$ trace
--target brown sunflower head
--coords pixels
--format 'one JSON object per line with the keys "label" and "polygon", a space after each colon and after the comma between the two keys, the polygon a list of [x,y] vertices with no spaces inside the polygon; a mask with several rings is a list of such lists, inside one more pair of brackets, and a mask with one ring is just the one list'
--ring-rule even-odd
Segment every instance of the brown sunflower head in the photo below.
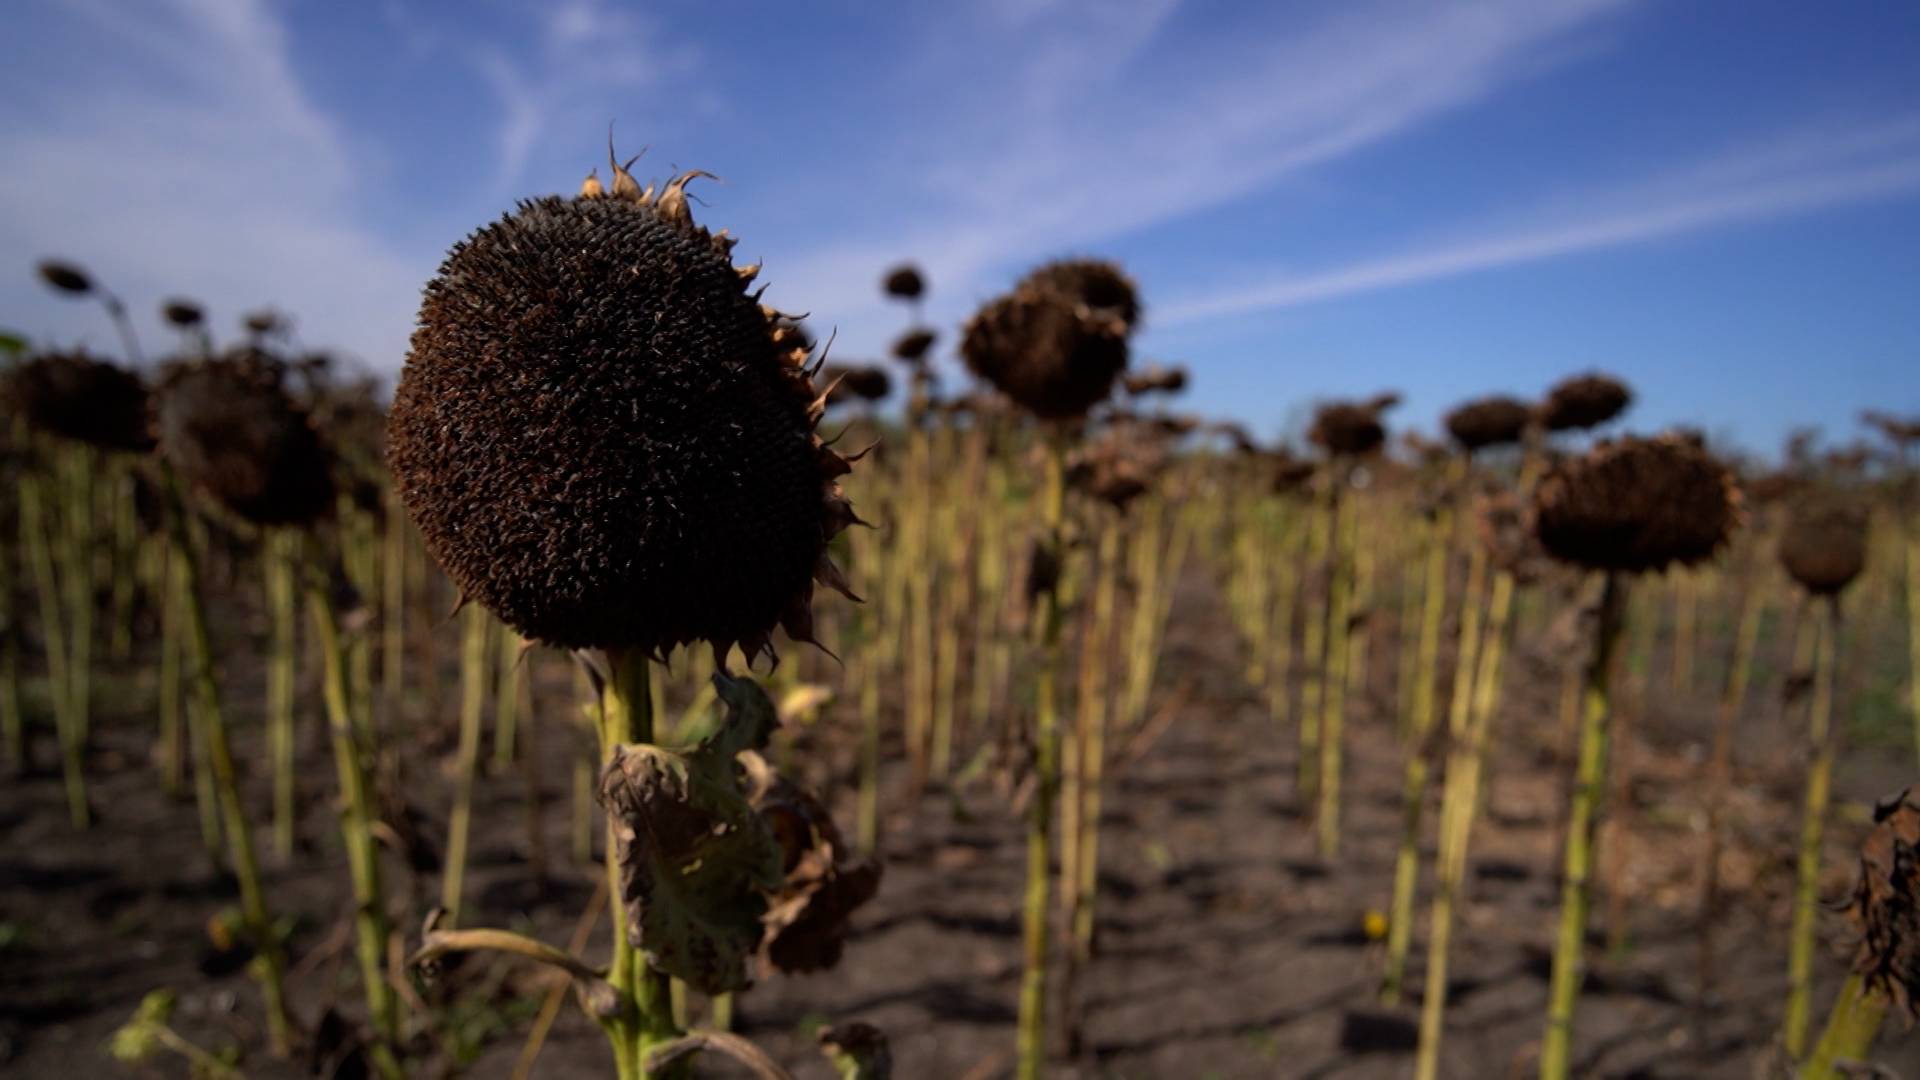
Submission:
{"label": "brown sunflower head", "polygon": [[1284,447],[1275,451],[1271,456],[1271,468],[1272,490],[1274,494],[1287,495],[1303,491],[1311,484],[1316,472],[1316,464],[1308,458],[1298,456]]}
{"label": "brown sunflower head", "polygon": [[1866,563],[1869,517],[1867,505],[1861,500],[1831,490],[1805,493],[1790,506],[1786,525],[1779,542],[1779,560],[1794,580],[1814,595],[1836,595],[1860,575]]}
{"label": "brown sunflower head", "polygon": [[850,400],[877,401],[885,398],[891,390],[891,379],[886,369],[877,365],[865,364],[826,364],[819,371],[818,379],[826,389],[829,406],[845,403]]}
{"label": "brown sunflower head", "polygon": [[1602,442],[1585,454],[1553,464],[1534,492],[1534,528],[1543,547],[1553,558],[1589,569],[1635,573],[1661,570],[1672,564],[1689,565],[1712,558],[1743,520],[1742,500],[1731,471],[1698,445],[1675,436],[1624,438]]}
{"label": "brown sunflower head", "polygon": [[1862,422],[1875,429],[1902,451],[1920,442],[1920,416],[1901,417],[1877,410],[1866,410],[1861,415]]}
{"label": "brown sunflower head", "polygon": [[846,592],[826,545],[857,518],[837,482],[851,465],[814,434],[822,410],[800,334],[786,318],[760,305],[751,284],[758,268],[732,265],[733,240],[694,223],[685,189],[695,172],[645,190],[618,166],[609,191],[592,177],[580,197],[532,199],[455,246],[428,287],[388,421],[389,460],[404,504],[433,554],[465,596],[481,602],[525,637],[564,647],[636,648],[655,654],[694,640],[741,647],[750,658],[768,651],[776,623],[796,640],[813,641],[811,603],[815,580]]}
{"label": "brown sunflower head", "polygon": [[1920,791],[1909,788],[1875,808],[1875,825],[1862,848],[1859,877],[1848,910],[1860,938],[1853,966],[1870,987],[1885,995],[1911,1018],[1920,1019]]}
{"label": "brown sunflower head", "polygon": [[154,446],[148,427],[148,387],[137,372],[79,351],[38,355],[16,367],[10,374],[8,390],[12,403],[34,430],[112,451],[145,452]]}
{"label": "brown sunflower head", "polygon": [[1151,364],[1137,371],[1128,373],[1123,379],[1123,385],[1127,394],[1135,397],[1151,393],[1175,394],[1184,390],[1188,382],[1188,373],[1185,367],[1178,366]]}
{"label": "brown sunflower head", "polygon": [[1356,457],[1372,453],[1382,446],[1386,438],[1386,431],[1379,417],[1380,409],[1375,401],[1360,402],[1332,402],[1317,408],[1308,436],[1310,441],[1335,456]]}
{"label": "brown sunflower head", "polygon": [[1203,421],[1198,417],[1191,414],[1161,414],[1150,417],[1148,421],[1162,436],[1171,439],[1180,439],[1194,433],[1203,426]]}
{"label": "brown sunflower head", "polygon": [[331,509],[335,491],[331,455],[308,417],[283,388],[283,369],[270,355],[243,346],[213,358],[175,361],[164,366],[154,398],[154,424],[160,452],[188,483],[205,492],[240,517],[260,525],[304,525],[319,519]]}
{"label": "brown sunflower head", "polygon": [[173,298],[163,302],[161,309],[163,319],[172,326],[181,329],[192,329],[202,325],[204,321],[204,309],[196,302],[180,298]]}
{"label": "brown sunflower head", "polygon": [[983,306],[966,325],[960,352],[969,369],[1031,413],[1044,419],[1076,419],[1107,397],[1128,360],[1128,342],[1139,308],[1131,283],[1118,270],[1105,263],[1078,261],[1047,265],[1029,275],[1009,293]]}
{"label": "brown sunflower head", "polygon": [[1599,373],[1589,373],[1566,379],[1554,386],[1540,406],[1539,417],[1542,426],[1549,431],[1558,431],[1593,428],[1610,421],[1626,410],[1633,400],[1631,390],[1621,380]]}
{"label": "brown sunflower head", "polygon": [[923,364],[937,340],[936,332],[927,328],[914,328],[905,332],[897,338],[893,344],[891,352],[895,359],[910,365]]}
{"label": "brown sunflower head", "polygon": [[1142,308],[1135,283],[1117,264],[1107,260],[1086,258],[1072,258],[1047,263],[1031,271],[1019,285],[1054,291],[1069,298],[1076,304],[1092,311],[1106,313],[1121,320],[1129,334],[1139,324]]}
{"label": "brown sunflower head", "polygon": [[1534,415],[1532,407],[1516,398],[1505,396],[1489,396],[1464,403],[1446,414],[1444,422],[1449,434],[1464,449],[1471,452],[1490,447],[1520,442]]}
{"label": "brown sunflower head", "polygon": [[1070,486],[1121,511],[1126,510],[1136,498],[1147,493],[1166,464],[1165,448],[1149,426],[1137,421],[1109,426],[1099,437],[1079,447],[1068,459],[1065,479]]}
{"label": "brown sunflower head", "polygon": [[902,263],[890,269],[882,278],[882,289],[886,295],[893,298],[912,301],[920,299],[924,295],[926,288],[924,276],[916,265],[909,263]]}
{"label": "brown sunflower head", "polygon": [[95,286],[89,274],[77,265],[60,260],[49,259],[39,262],[36,266],[37,274],[45,284],[57,291],[77,296],[92,294]]}

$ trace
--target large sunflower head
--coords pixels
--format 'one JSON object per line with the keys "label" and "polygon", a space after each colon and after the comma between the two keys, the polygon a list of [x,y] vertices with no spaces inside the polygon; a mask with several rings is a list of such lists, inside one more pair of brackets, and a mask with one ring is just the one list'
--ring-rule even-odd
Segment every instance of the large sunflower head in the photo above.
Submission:
{"label": "large sunflower head", "polygon": [[776,624],[796,640],[813,641],[811,599],[815,580],[847,591],[828,554],[828,540],[858,519],[837,483],[851,465],[814,433],[824,405],[814,387],[810,354],[791,320],[762,305],[752,283],[758,268],[732,265],[733,240],[693,222],[685,189],[695,172],[644,189],[617,164],[610,189],[591,176],[579,196],[531,199],[454,247],[429,285],[389,419],[389,459],[403,501],[431,551],[461,590],[527,637],[563,647],[637,648],[657,655],[688,641],[741,646],[749,657],[768,651]]}

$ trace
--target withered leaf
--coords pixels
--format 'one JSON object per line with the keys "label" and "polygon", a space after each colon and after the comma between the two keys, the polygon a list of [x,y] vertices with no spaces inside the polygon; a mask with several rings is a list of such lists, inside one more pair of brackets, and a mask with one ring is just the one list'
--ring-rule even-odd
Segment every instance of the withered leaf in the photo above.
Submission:
{"label": "withered leaf", "polygon": [[652,967],[706,993],[730,992],[750,986],[749,962],[760,942],[766,894],[781,888],[782,848],[748,799],[736,754],[765,746],[777,721],[772,704],[754,681],[718,672],[713,679],[728,715],[716,731],[693,749],[676,751],[650,745],[618,746],[601,775],[599,795],[613,822],[622,898],[631,937]]}
{"label": "withered leaf", "polygon": [[750,781],[753,804],[780,846],[784,878],[764,917],[766,961],[775,969],[789,973],[821,971],[835,966],[842,956],[852,913],[876,895],[881,873],[880,863],[868,857],[851,857],[825,806],[811,794],[777,774],[757,753],[742,755]]}

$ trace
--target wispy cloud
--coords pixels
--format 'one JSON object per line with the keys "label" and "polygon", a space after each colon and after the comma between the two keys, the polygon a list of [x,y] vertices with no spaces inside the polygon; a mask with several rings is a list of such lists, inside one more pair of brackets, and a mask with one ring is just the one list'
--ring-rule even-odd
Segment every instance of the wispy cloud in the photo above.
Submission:
{"label": "wispy cloud", "polygon": [[[1132,4],[1056,4],[1009,37],[994,6],[974,25],[940,26],[924,51],[903,60],[928,81],[952,80],[982,55],[994,55],[1000,78],[972,81],[944,113],[914,117],[893,143],[900,172],[873,176],[870,162],[852,163],[860,186],[905,192],[904,208],[869,207],[854,235],[812,250],[798,267],[781,266],[773,290],[786,306],[831,313],[858,350],[898,321],[874,298],[874,272],[888,260],[910,253],[927,266],[953,316],[998,285],[1013,264],[1104,241],[1214,207],[1381,142],[1539,71],[1553,48],[1627,5],[1623,0],[1498,0],[1469,7],[1388,1],[1342,7],[1338,13],[1281,34],[1216,19],[1174,48],[1154,49],[1171,30],[1172,5],[1161,0]],[[856,182],[829,169],[824,186]]]}
{"label": "wispy cloud", "polygon": [[1161,306],[1156,325],[1167,327],[1312,303],[1541,260],[1645,242],[1740,222],[1784,217],[1832,206],[1920,190],[1920,115],[1838,132],[1788,137],[1730,151],[1619,190],[1582,192],[1555,201],[1563,207],[1581,207],[1578,212],[1559,211],[1555,220],[1493,226],[1468,239],[1349,263],[1317,272],[1270,274],[1250,283],[1231,284]]}
{"label": "wispy cloud", "polygon": [[510,51],[502,43],[479,41],[463,45],[465,59],[479,73],[500,104],[494,184],[498,196],[514,194],[544,133],[561,122],[577,123],[582,113],[591,114],[608,95],[617,93],[632,101],[644,100],[643,90],[656,89],[700,64],[700,52],[685,43],[667,43],[653,24],[632,9],[618,7],[608,0],[567,0],[529,10],[529,41]]}
{"label": "wispy cloud", "polygon": [[309,100],[291,69],[284,26],[254,0],[169,0],[136,6],[88,2],[66,8],[93,49],[47,92],[0,112],[0,143],[8,148],[8,166],[0,171],[0,248],[22,262],[0,269],[0,301],[9,310],[34,310],[36,329],[104,342],[97,313],[82,305],[50,305],[28,276],[27,259],[59,253],[89,263],[143,312],[162,296],[182,293],[226,304],[251,306],[299,298],[299,318],[326,340],[383,366],[405,340],[417,289],[432,263],[410,258],[354,223],[354,162],[335,124]]}

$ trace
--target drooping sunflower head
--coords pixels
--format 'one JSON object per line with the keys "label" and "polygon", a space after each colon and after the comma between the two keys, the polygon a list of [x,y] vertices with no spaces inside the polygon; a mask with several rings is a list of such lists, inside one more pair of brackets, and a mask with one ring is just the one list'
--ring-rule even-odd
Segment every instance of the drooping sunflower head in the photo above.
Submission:
{"label": "drooping sunflower head", "polygon": [[1815,491],[1804,494],[1792,504],[1779,544],[1780,562],[1797,583],[1815,595],[1836,595],[1860,575],[1866,563],[1869,519],[1867,506],[1860,500],[1834,491]]}
{"label": "drooping sunflower head", "polygon": [[331,508],[335,492],[332,455],[307,415],[284,387],[284,368],[270,355],[244,345],[215,357],[175,361],[164,367],[154,398],[154,425],[161,453],[186,480],[244,519],[263,525],[305,525],[323,517]]}
{"label": "drooping sunflower head", "polygon": [[1547,431],[1558,431],[1593,428],[1610,421],[1626,410],[1632,401],[1632,392],[1624,382],[1602,373],[1589,373],[1568,378],[1554,386],[1539,407],[1539,420]]}
{"label": "drooping sunflower head", "polygon": [[1529,404],[1512,397],[1495,395],[1466,402],[1447,413],[1443,421],[1449,433],[1462,448],[1470,452],[1491,447],[1520,442],[1533,418],[1534,410]]}
{"label": "drooping sunflower head", "polygon": [[11,372],[7,395],[34,430],[112,451],[145,452],[154,446],[147,422],[148,388],[139,373],[80,351],[47,353],[30,358]]}
{"label": "drooping sunflower head", "polygon": [[564,647],[633,648],[656,654],[695,640],[769,654],[776,624],[796,640],[813,641],[811,601],[815,581],[848,591],[826,548],[830,539],[858,519],[838,483],[851,464],[814,433],[824,407],[815,388],[809,352],[792,320],[762,305],[751,284],[759,268],[732,265],[733,240],[694,223],[685,188],[696,172],[644,189],[618,164],[609,190],[591,175],[580,196],[531,199],[455,246],[429,283],[388,422],[389,459],[403,502],[433,554],[466,597],[482,603],[526,637]]}
{"label": "drooping sunflower head", "polygon": [[1096,260],[1062,260],[1037,268],[1006,294],[985,304],[966,325],[960,352],[969,369],[1031,413],[1044,419],[1069,420],[1082,417],[1095,405],[1107,398],[1129,359],[1129,339],[1139,319],[1140,305],[1132,280],[1112,264]]}
{"label": "drooping sunflower head", "polygon": [[1377,451],[1385,442],[1386,432],[1380,417],[1382,407],[1378,400],[1363,402],[1332,402],[1321,406],[1316,412],[1309,433],[1309,440],[1334,456],[1357,457]]}
{"label": "drooping sunflower head", "polygon": [[1588,569],[1634,573],[1663,570],[1670,565],[1692,565],[1713,557],[1744,519],[1742,496],[1730,470],[1697,443],[1680,436],[1664,435],[1651,438],[1622,438],[1601,443],[1586,454],[1555,463],[1536,488],[1533,511],[1535,532],[1548,555]]}

